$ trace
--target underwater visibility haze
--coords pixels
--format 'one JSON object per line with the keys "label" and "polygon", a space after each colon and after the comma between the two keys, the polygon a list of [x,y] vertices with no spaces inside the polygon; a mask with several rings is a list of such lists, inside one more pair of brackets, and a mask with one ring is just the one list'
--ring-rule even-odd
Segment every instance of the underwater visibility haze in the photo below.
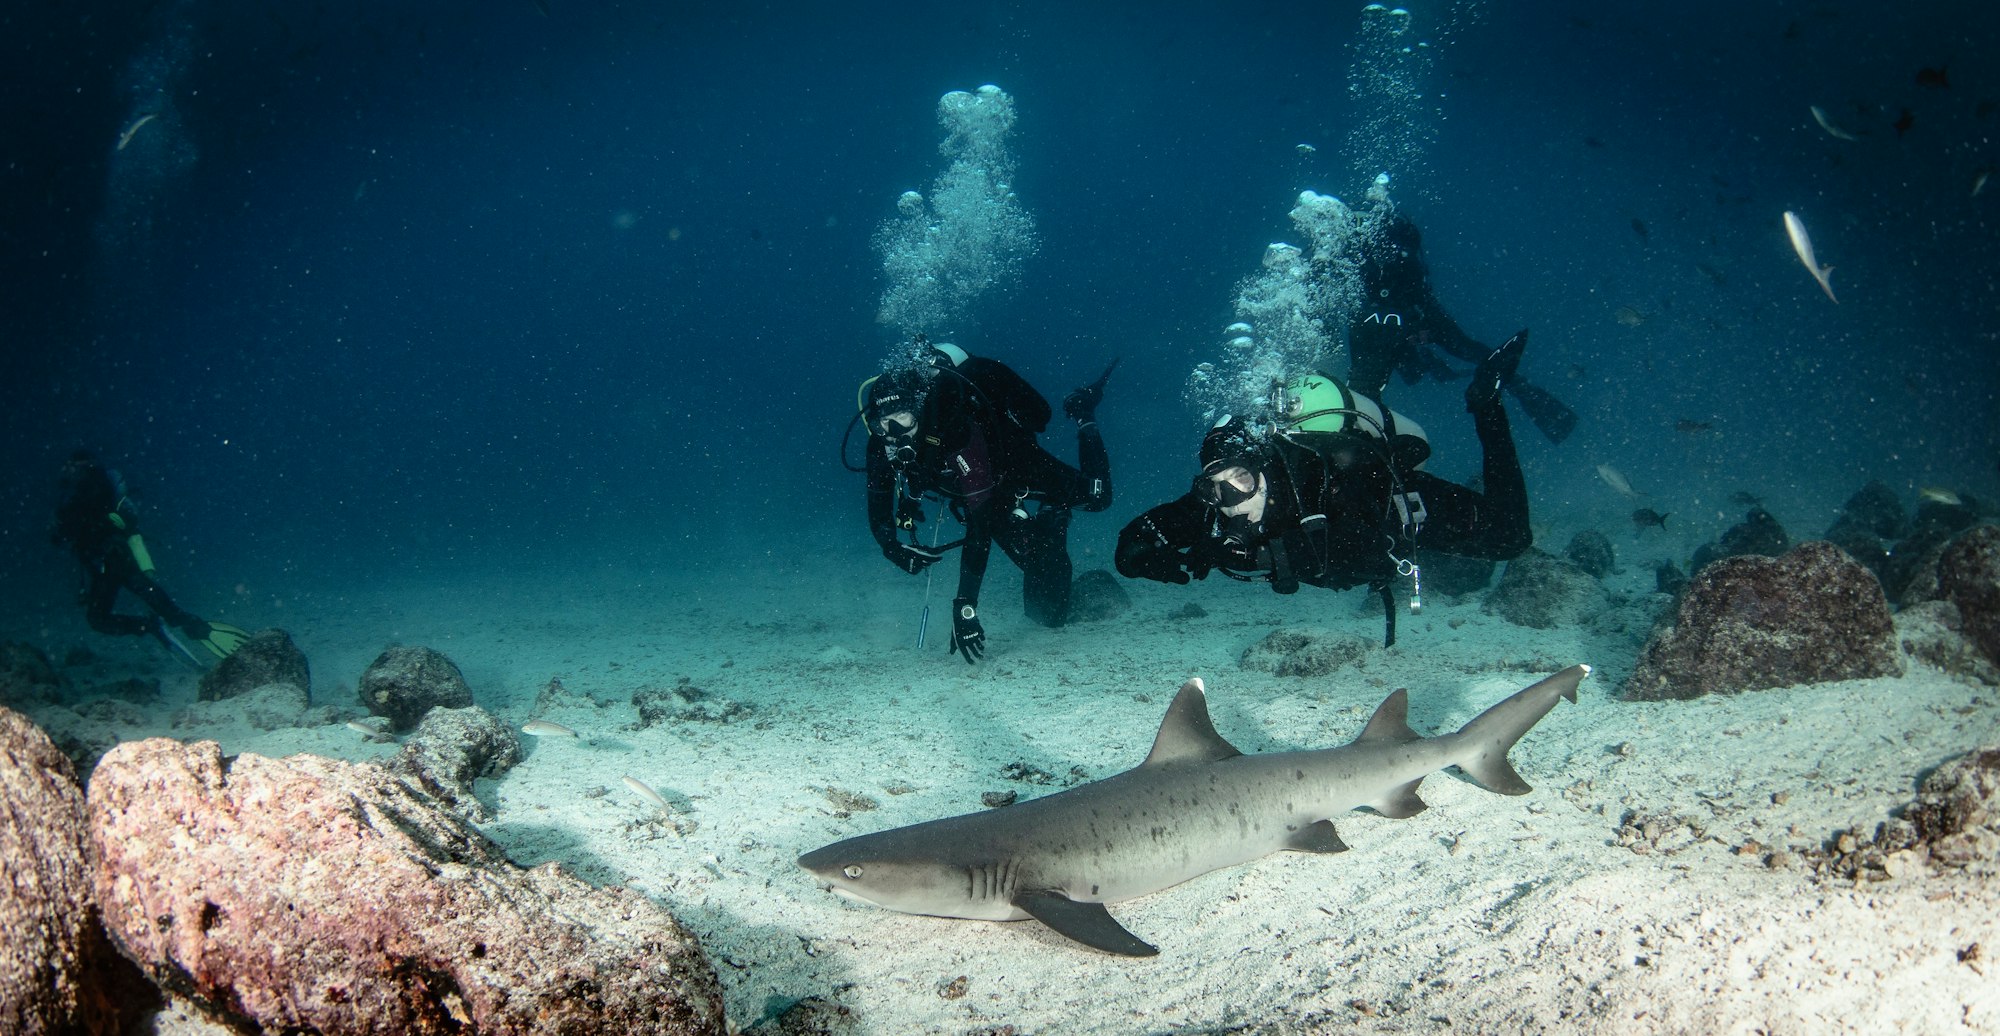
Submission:
{"label": "underwater visibility haze", "polygon": [[[1217,722],[1248,754],[1344,746],[1391,687],[1410,685],[1420,730],[1452,730],[1531,682],[1586,661],[1597,674],[1523,741],[1514,784],[1615,834],[1604,746],[1641,744],[1636,769],[1700,740],[1703,764],[1666,764],[1641,787],[1726,789],[1764,757],[1664,704],[1612,701],[1699,558],[1757,511],[1804,542],[1837,525],[1871,481],[1899,508],[1991,523],[2000,493],[2000,192],[2000,5],[1956,1],[1896,11],[1863,2],[946,4],[117,1],[7,10],[0,166],[0,420],[4,426],[0,633],[71,670],[37,719],[87,771],[118,740],[217,738],[228,752],[380,757],[398,746],[349,730],[360,671],[389,644],[425,644],[452,656],[480,706],[533,733],[519,770],[482,779],[483,829],[520,864],[557,860],[597,885],[628,884],[670,907],[718,960],[729,1021],[747,1028],[796,1001],[852,987],[860,1031],[1205,1031],[1434,995],[1352,960],[1402,955],[1464,984],[1468,925],[1359,921],[1317,966],[1357,971],[1352,998],[1273,965],[1237,986],[1215,969],[1233,938],[1215,874],[1134,928],[1190,970],[1151,980],[1028,928],[839,907],[792,859],[824,844],[974,810],[1003,758],[1067,787],[1137,766],[1176,686],[1205,675]],[[1181,588],[1112,576],[1120,527],[1189,489],[1206,429],[1227,414],[1270,422],[1277,386],[1313,370],[1345,378],[1383,247],[1414,224],[1435,298],[1484,353],[1529,328],[1519,373],[1572,414],[1559,431],[1510,407],[1536,548],[1556,555],[1586,530],[1606,542],[1601,611],[1541,627],[1503,621],[1473,593],[1405,613],[1394,648],[1365,589],[1278,595],[1217,576]],[[1117,497],[1065,526],[1075,573],[1131,596],[1131,610],[1047,630],[1023,618],[1017,570],[996,553],[981,606],[988,655],[972,667],[951,656],[954,556],[914,578],[881,560],[864,494],[866,379],[935,357],[925,342],[1004,362],[1056,407],[1043,447],[1079,465],[1064,396],[1114,367],[1096,411]],[[163,583],[190,613],[246,631],[283,627],[313,661],[317,721],[252,729],[195,700],[198,674],[145,638],[106,638],[85,625],[75,557],[49,544],[65,460],[84,449],[120,473]],[[1503,837],[1517,802],[1434,777],[1449,831],[1372,818],[1343,856],[1285,855],[1219,873],[1402,873],[1382,847],[1400,838],[1447,906],[1488,881],[1503,905],[1599,888],[1600,864],[1568,847],[1546,883]],[[1915,671],[1907,697],[1970,725],[1906,759],[1879,743],[1827,754],[1874,778],[1881,815],[1950,753],[1993,742],[1992,686]],[[1480,359],[1445,351],[1422,381],[1391,377],[1382,400],[1429,438],[1428,472],[1467,485],[1485,476],[1465,389]],[[1338,630],[1366,641],[1346,669],[1301,682],[1245,653],[1280,626]],[[1839,707],[1757,705],[1757,717],[1831,738],[1870,712],[1860,691]],[[1113,970],[1097,1008],[1068,997],[1021,1008],[1043,957],[1080,987]],[[674,730],[604,711],[689,682]],[[1797,1019],[1888,1010],[1800,984]],[[151,680],[154,698],[90,712],[88,687]],[[1805,792],[1785,823],[1825,834],[1846,821]],[[978,956],[909,968],[899,949],[964,945]],[[914,530],[932,543],[961,535],[934,499]],[[1764,1017],[1788,994],[1760,994],[1707,1020]],[[1293,902],[1292,932],[1343,908]],[[1497,840],[1459,872],[1455,838]],[[1534,1023],[1488,1003],[1495,1030]]]}

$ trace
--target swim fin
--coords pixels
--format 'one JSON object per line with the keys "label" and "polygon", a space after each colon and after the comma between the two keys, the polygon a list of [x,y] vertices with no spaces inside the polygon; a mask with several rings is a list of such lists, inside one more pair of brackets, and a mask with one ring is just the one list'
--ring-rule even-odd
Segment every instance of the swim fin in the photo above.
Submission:
{"label": "swim fin", "polygon": [[1564,441],[1574,429],[1578,419],[1576,412],[1546,390],[1530,383],[1524,378],[1516,378],[1507,387],[1507,391],[1516,397],[1523,411],[1549,441],[1558,444]]}
{"label": "swim fin", "polygon": [[184,630],[217,659],[227,659],[251,638],[248,632],[231,624],[201,621],[198,625],[192,624]]}
{"label": "swim fin", "polygon": [[1508,339],[1505,343],[1480,362],[1465,393],[1466,407],[1469,412],[1477,412],[1498,404],[1502,390],[1515,380],[1515,375],[1527,342],[1528,331],[1524,329]]}
{"label": "swim fin", "polygon": [[147,631],[184,662],[197,669],[206,669],[205,664],[173,630],[164,620],[156,616],[148,622]]}

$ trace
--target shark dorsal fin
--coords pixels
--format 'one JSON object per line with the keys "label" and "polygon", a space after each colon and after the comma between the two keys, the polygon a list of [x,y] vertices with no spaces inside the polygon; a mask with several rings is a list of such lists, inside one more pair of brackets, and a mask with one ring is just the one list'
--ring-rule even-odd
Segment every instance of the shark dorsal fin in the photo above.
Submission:
{"label": "shark dorsal fin", "polygon": [[1423,739],[1407,724],[1407,689],[1399,688],[1383,700],[1367,725],[1357,738],[1356,743],[1379,741],[1410,742]]}
{"label": "shark dorsal fin", "polygon": [[1181,688],[1168,709],[1151,751],[1144,764],[1148,766],[1184,762],[1214,762],[1243,754],[1217,733],[1207,711],[1203,684],[1199,678],[1190,678]]}

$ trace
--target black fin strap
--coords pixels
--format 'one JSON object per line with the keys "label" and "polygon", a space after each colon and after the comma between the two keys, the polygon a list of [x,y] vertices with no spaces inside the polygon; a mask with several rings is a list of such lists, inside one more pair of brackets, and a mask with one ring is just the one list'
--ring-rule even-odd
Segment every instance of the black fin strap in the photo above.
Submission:
{"label": "black fin strap", "polygon": [[1386,581],[1377,584],[1376,588],[1384,608],[1385,616],[1385,636],[1384,645],[1385,649],[1393,646],[1396,638],[1396,626],[1397,622],[1394,595],[1391,582]]}

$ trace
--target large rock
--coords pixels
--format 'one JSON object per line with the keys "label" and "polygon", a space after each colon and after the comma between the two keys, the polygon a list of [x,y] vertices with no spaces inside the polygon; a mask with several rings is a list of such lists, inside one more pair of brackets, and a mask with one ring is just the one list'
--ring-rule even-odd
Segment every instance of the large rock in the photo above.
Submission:
{"label": "large rock", "polygon": [[46,655],[33,645],[14,641],[0,642],[0,706],[29,707],[46,703],[61,696],[61,678]]}
{"label": "large rock", "polygon": [[1726,530],[1716,543],[1704,544],[1696,550],[1691,562],[1691,570],[1697,572],[1713,562],[1728,557],[1747,555],[1781,556],[1791,549],[1792,541],[1789,534],[1771,513],[1758,506],[1750,510],[1742,521]]}
{"label": "large rock", "polygon": [[552,864],[523,871],[450,811],[383,768],[304,755],[278,760],[248,754],[224,760],[216,743],[158,739],[120,744],[102,759],[88,792],[92,831],[100,861],[96,880],[106,925],[123,950],[160,983],[244,1031],[337,1033],[634,1034],[721,1033],[724,1021],[716,977],[694,941],[661,907],[629,888],[594,889]]}
{"label": "large rock", "polygon": [[1954,540],[1940,558],[1937,569],[1940,592],[1957,607],[1965,637],[1990,661],[2000,664],[2000,527],[1988,525],[1975,528]]}
{"label": "large rock", "polygon": [[457,709],[434,708],[428,712],[396,756],[386,763],[391,770],[419,780],[427,791],[462,810],[472,820],[486,820],[485,810],[472,793],[475,779],[499,777],[522,760],[522,745],[513,730],[478,706]]}
{"label": "large rock", "polygon": [[1604,595],[1596,579],[1574,563],[1533,548],[1508,562],[1498,585],[1487,596],[1482,609],[1516,625],[1539,629],[1548,629],[1581,625],[1604,609]]}
{"label": "large rock", "polygon": [[2000,863],[2000,746],[1988,746],[1946,763],[1925,780],[1917,800],[1905,810],[1903,818],[1914,826],[1916,836],[1929,846],[1931,859],[1940,865],[1963,867],[1981,863]]}
{"label": "large rock", "polygon": [[70,762],[39,728],[19,714],[0,707],[0,1035],[120,1032],[121,1002],[140,999],[129,986],[136,976],[108,945],[98,919],[84,795]]}
{"label": "large rock", "polygon": [[1806,683],[1901,675],[1903,668],[1888,607],[1880,585],[1868,571],[1832,544],[1811,540],[1777,559],[1739,555],[1717,561],[1697,572],[1681,598],[1674,625],[1653,635],[1624,688],[1625,697],[1637,700],[1681,699]]}
{"label": "large rock", "polygon": [[409,731],[432,707],[463,708],[474,704],[472,693],[459,668],[446,655],[427,647],[399,646],[388,647],[362,674],[358,689],[362,704],[373,714],[387,717],[397,731]]}
{"label": "large rock", "polygon": [[1099,569],[1083,573],[1072,582],[1069,611],[1066,622],[1073,623],[1107,621],[1127,612],[1132,608],[1130,596],[1110,572]]}
{"label": "large rock", "polygon": [[1426,550],[1417,555],[1423,592],[1428,595],[1439,594],[1457,597],[1486,590],[1490,584],[1497,564],[1491,560],[1455,555],[1439,551]]}
{"label": "large rock", "polygon": [[1593,529],[1586,529],[1578,532],[1572,537],[1564,551],[1564,557],[1595,578],[1600,580],[1616,571],[1616,552],[1610,540],[1603,532]]}
{"label": "large rock", "polygon": [[290,684],[310,694],[311,680],[306,657],[283,629],[266,629],[256,633],[233,653],[203,674],[199,683],[198,701],[214,701],[236,697],[273,684]]}

